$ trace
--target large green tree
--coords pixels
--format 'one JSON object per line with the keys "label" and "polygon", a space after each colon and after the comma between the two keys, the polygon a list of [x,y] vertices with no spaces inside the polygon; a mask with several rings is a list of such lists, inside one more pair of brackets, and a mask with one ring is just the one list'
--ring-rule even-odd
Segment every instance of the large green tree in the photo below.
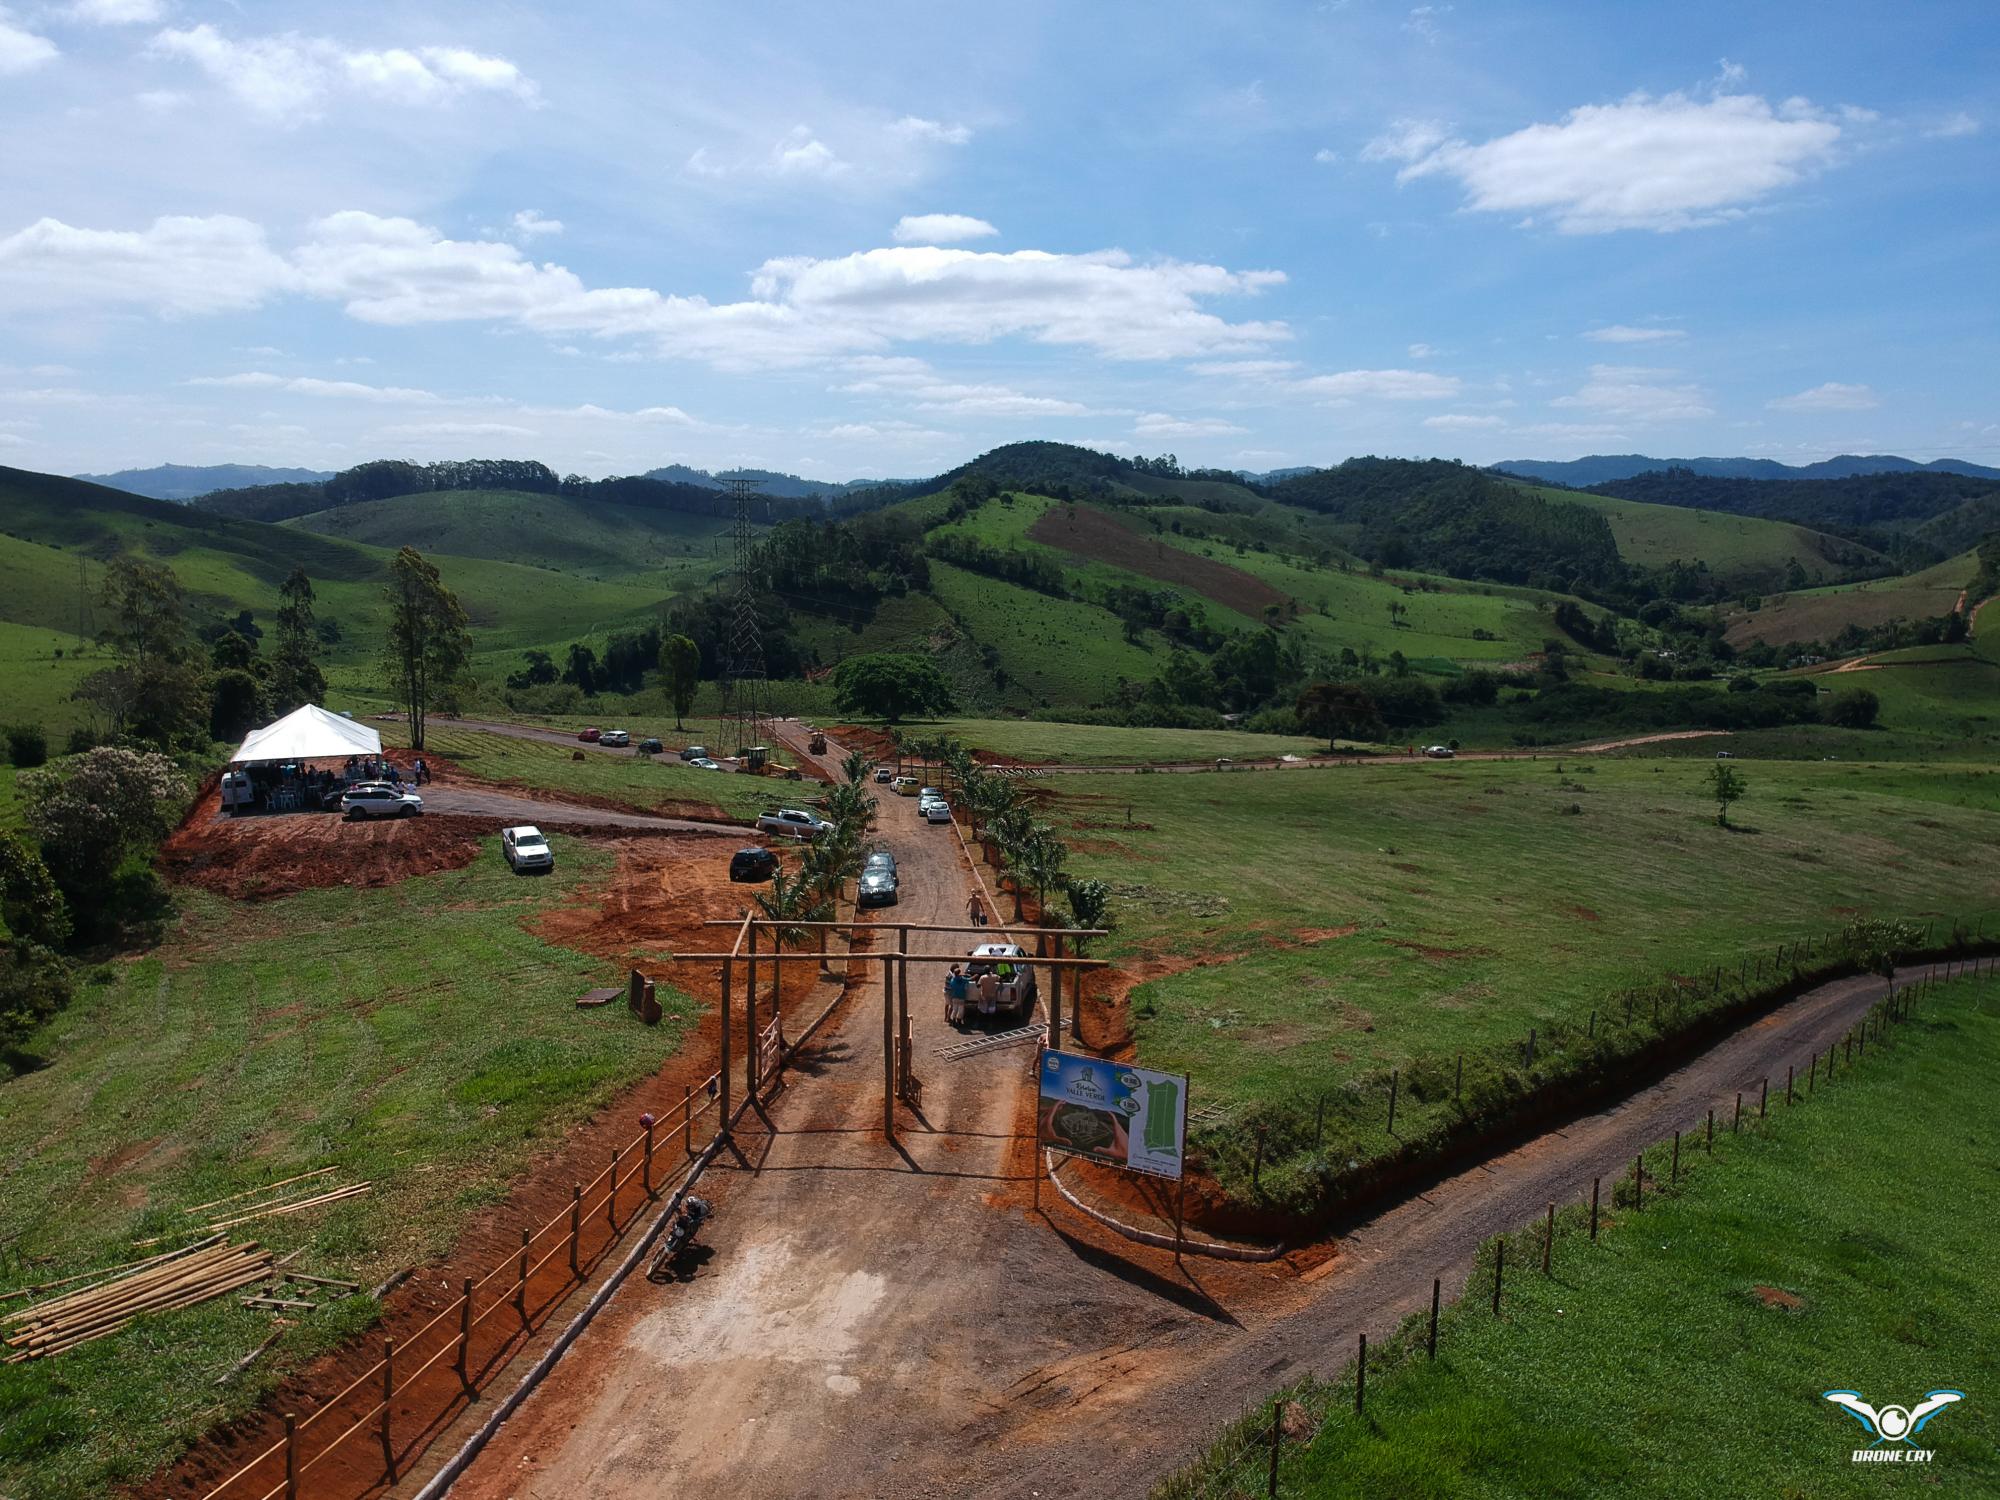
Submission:
{"label": "large green tree", "polygon": [[181,584],[169,567],[123,556],[106,568],[102,598],[110,620],[101,636],[116,654],[117,665],[87,679],[77,694],[104,711],[114,732],[169,748],[198,742],[206,729],[210,706],[205,666],[191,636]]}
{"label": "large green tree", "polygon": [[659,662],[665,681],[665,685],[676,715],[676,729],[684,727],[684,718],[692,708],[699,683],[701,656],[697,643],[685,634],[669,635],[661,644]]}
{"label": "large green tree", "polygon": [[452,702],[466,673],[471,651],[471,640],[465,612],[453,593],[443,582],[437,568],[413,548],[405,546],[392,561],[388,597],[390,617],[385,663],[392,690],[408,715],[412,750],[424,750],[427,717],[434,705]]}
{"label": "large green tree", "polygon": [[915,714],[948,712],[956,702],[949,683],[934,661],[921,655],[900,653],[871,653],[848,658],[835,668],[832,677],[837,703],[842,710],[879,718],[893,724]]}
{"label": "large green tree", "polygon": [[1295,706],[1299,719],[1310,731],[1327,739],[1331,753],[1339,739],[1360,740],[1379,739],[1386,731],[1381,714],[1372,696],[1362,687],[1351,683],[1322,681],[1311,684],[1300,695]]}
{"label": "large green tree", "polygon": [[326,681],[318,663],[319,641],[314,609],[316,596],[310,579],[302,568],[295,567],[281,586],[277,616],[277,639],[272,661],[270,692],[273,707],[281,716],[305,704],[319,702],[325,695]]}

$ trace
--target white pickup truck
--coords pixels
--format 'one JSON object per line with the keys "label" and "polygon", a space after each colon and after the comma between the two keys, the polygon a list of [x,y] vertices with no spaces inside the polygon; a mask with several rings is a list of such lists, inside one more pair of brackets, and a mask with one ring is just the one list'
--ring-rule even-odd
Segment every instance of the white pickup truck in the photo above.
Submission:
{"label": "white pickup truck", "polygon": [[1038,998],[1037,981],[1026,950],[1016,943],[997,942],[978,945],[969,953],[963,975],[968,991],[965,1003],[966,1013],[984,1015],[1008,1014],[1024,1025],[1032,1019]]}

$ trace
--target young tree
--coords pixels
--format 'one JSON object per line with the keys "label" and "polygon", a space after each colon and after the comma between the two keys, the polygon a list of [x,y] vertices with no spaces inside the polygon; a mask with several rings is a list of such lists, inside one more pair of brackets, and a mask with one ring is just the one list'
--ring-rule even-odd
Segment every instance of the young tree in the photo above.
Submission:
{"label": "young tree", "polygon": [[1728,827],[1728,807],[1747,793],[1747,784],[1733,767],[1723,762],[1717,762],[1710,769],[1706,778],[1710,792],[1717,804],[1717,825]]}
{"label": "young tree", "polygon": [[[1070,914],[1076,927],[1086,929],[1110,929],[1113,925],[1109,910],[1111,891],[1108,883],[1099,879],[1069,880],[1065,883]],[[1072,939],[1078,957],[1084,956],[1087,939],[1080,937]]]}
{"label": "young tree", "polygon": [[1331,754],[1339,739],[1360,740],[1379,739],[1387,730],[1373,698],[1366,690],[1352,683],[1318,682],[1310,685],[1300,694],[1295,707],[1300,720],[1311,732],[1327,738]]}
{"label": "young tree", "polygon": [[277,640],[272,659],[270,694],[272,707],[281,715],[324,698],[326,683],[318,662],[320,639],[314,611],[315,591],[305,570],[295,566],[281,587],[277,617]]}
{"label": "young tree", "polygon": [[465,672],[472,647],[465,612],[436,569],[413,548],[405,546],[392,562],[388,599],[391,611],[385,663],[393,690],[407,712],[412,750],[424,750],[426,720],[433,703],[450,699]]}
{"label": "young tree", "polygon": [[163,755],[114,747],[100,747],[49,768],[21,775],[17,782],[26,807],[26,820],[53,877],[71,899],[99,899],[127,854],[152,849],[171,827],[186,803],[189,788],[173,763]]}
{"label": "young tree", "polygon": [[183,592],[173,572],[162,565],[121,556],[106,570],[102,599],[111,619],[102,636],[118,656],[118,666],[89,678],[79,692],[106,710],[116,731],[166,747],[197,742],[206,728],[209,705],[205,670],[189,634]]}
{"label": "young tree", "polygon": [[667,636],[660,646],[659,663],[676,716],[676,729],[682,728],[685,716],[692,708],[698,688],[701,660],[699,646],[684,633]]}
{"label": "young tree", "polygon": [[832,679],[838,704],[843,711],[863,714],[895,724],[911,714],[947,712],[955,702],[949,682],[933,661],[921,655],[898,653],[872,653],[848,658],[835,668]]}

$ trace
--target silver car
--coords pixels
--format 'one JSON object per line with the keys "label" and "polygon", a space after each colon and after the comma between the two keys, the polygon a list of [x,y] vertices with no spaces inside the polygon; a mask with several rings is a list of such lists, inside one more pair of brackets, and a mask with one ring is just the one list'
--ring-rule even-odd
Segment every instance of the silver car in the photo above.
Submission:
{"label": "silver car", "polygon": [[421,813],[423,804],[420,796],[387,783],[362,783],[349,788],[340,798],[340,812],[349,819],[414,816]]}

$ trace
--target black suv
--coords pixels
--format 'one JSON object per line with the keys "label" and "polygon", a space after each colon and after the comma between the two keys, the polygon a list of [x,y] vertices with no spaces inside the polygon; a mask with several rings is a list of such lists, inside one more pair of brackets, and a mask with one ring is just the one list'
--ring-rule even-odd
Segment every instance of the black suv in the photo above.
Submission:
{"label": "black suv", "polygon": [[777,855],[766,848],[752,846],[739,849],[731,858],[729,869],[729,880],[740,883],[760,883],[771,878],[778,869]]}

